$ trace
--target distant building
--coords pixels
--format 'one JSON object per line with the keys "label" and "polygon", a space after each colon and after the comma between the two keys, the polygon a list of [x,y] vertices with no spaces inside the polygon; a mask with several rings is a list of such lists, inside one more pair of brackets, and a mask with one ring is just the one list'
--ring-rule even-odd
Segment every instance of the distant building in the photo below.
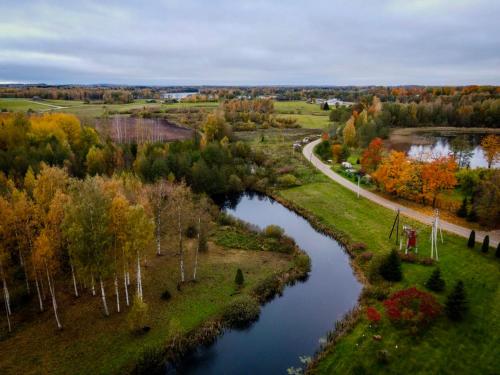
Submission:
{"label": "distant building", "polygon": [[333,106],[349,106],[354,104],[355,103],[349,102],[345,102],[339,99],[335,98],[331,98],[327,100],[321,98],[317,98],[313,101],[317,104],[323,105],[326,101],[330,107]]}

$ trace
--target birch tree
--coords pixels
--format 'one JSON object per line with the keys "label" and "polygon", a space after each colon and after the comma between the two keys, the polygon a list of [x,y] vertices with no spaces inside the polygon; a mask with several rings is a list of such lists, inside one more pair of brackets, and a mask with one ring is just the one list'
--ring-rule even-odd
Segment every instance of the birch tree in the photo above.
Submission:
{"label": "birch tree", "polygon": [[146,193],[148,198],[148,202],[154,219],[155,227],[155,231],[156,251],[157,255],[161,255],[161,239],[165,232],[167,219],[165,218],[168,207],[168,196],[169,186],[166,180],[162,179],[151,185],[146,188]]}
{"label": "birch tree", "polygon": [[136,258],[136,272],[137,294],[138,297],[142,302],[143,298],[142,276],[141,267],[141,257],[144,253],[146,249],[151,243],[153,239],[154,224],[151,219],[147,216],[143,206],[139,205],[134,205],[129,208],[127,215],[127,240],[125,245],[127,254],[134,254]]}
{"label": "birch tree", "polygon": [[9,333],[12,331],[10,317],[11,313],[10,298],[7,281],[8,266],[10,261],[10,254],[8,250],[9,235],[8,226],[11,219],[12,221],[12,211],[9,203],[7,200],[0,196],[0,275],[2,282],[2,292]]}
{"label": "birch tree", "polygon": [[33,257],[33,262],[45,270],[50,293],[54,315],[58,329],[62,329],[62,325],[59,318],[57,301],[53,277],[58,270],[59,266],[59,261],[56,247],[51,237],[50,230],[44,229],[37,238],[35,242]]}
{"label": "birch tree", "polygon": [[184,248],[184,232],[190,222],[190,216],[192,213],[192,195],[190,189],[183,183],[173,187],[169,202],[169,209],[175,233],[178,240],[178,249],[180,273],[180,278],[181,284],[185,282]]}
{"label": "birch tree", "polygon": [[113,246],[114,270],[114,284],[117,308],[117,312],[120,312],[120,303],[118,281],[118,263],[121,263],[123,270],[123,274],[124,286],[126,305],[129,306],[128,283],[129,255],[126,251],[127,235],[127,214],[130,206],[127,200],[121,195],[116,195],[112,201],[110,211],[110,229],[112,237]]}
{"label": "birch tree", "polygon": [[109,315],[104,284],[107,277],[113,273],[112,240],[109,228],[109,219],[110,199],[108,195],[104,194],[102,187],[102,178],[87,178],[86,180],[77,184],[73,191],[72,204],[68,206],[64,223],[64,229],[68,244],[69,254],[75,262],[76,268],[93,281],[94,277],[98,279],[100,288],[103,307],[105,315]]}

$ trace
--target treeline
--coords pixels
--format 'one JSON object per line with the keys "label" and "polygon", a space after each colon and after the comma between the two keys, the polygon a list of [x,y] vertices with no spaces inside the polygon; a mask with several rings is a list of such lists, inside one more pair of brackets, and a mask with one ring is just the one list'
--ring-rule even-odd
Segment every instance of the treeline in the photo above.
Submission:
{"label": "treeline", "polygon": [[83,293],[100,294],[104,315],[110,315],[107,296],[112,289],[117,313],[134,301],[134,308],[138,309],[144,306],[142,281],[146,270],[143,266],[143,259],[153,254],[153,241],[156,237],[156,254],[162,255],[161,240],[164,236],[176,236],[175,249],[179,254],[179,282],[196,279],[198,256],[192,269],[188,269],[184,262],[183,238],[187,232],[199,233],[197,251],[206,250],[206,230],[210,217],[210,206],[205,198],[194,196],[184,184],[173,184],[163,180],[151,185],[144,185],[134,175],[126,174],[110,178],[88,177],[83,180],[71,178],[63,168],[50,167],[43,164],[40,173],[35,176],[26,176],[22,189],[16,188],[13,181],[9,181],[7,190],[0,198],[0,273],[8,329],[12,331],[12,318],[16,308],[32,300],[41,312],[50,308],[53,312],[56,324],[60,330],[63,326],[59,313],[61,295],[71,293],[77,298]]}
{"label": "treeline", "polygon": [[0,175],[11,177],[15,181],[20,181],[28,171],[37,173],[40,169],[41,162],[51,165],[65,167],[71,175],[81,177],[86,175],[105,174],[110,175],[119,170],[130,169],[136,156],[137,146],[133,144],[121,145],[114,144],[110,139],[102,139],[93,127],[83,126],[75,115],[56,113],[29,116],[19,113],[1,113],[0,118]]}
{"label": "treeline", "polygon": [[78,86],[0,86],[0,97],[21,98],[37,98],[49,100],[76,100],[90,102],[103,102],[108,104],[121,103],[128,103],[135,99],[150,98],[161,99],[161,94],[158,89],[139,87],[100,87]]}
{"label": "treeline", "polygon": [[0,190],[6,191],[8,178],[20,186],[26,175],[33,176],[40,172],[42,163],[53,166],[65,167],[71,176],[82,177],[89,175],[111,176],[117,172],[128,171],[134,172],[146,182],[153,182],[168,177],[172,180],[185,181],[197,192],[205,192],[210,195],[241,191],[246,188],[259,186],[259,181],[267,176],[260,167],[266,162],[262,154],[252,151],[248,145],[242,142],[228,142],[232,131],[221,116],[210,115],[203,127],[203,138],[197,137],[191,140],[170,143],[156,142],[117,144],[108,139],[103,140],[93,128],[82,126],[77,118],[72,115],[55,113],[49,114],[28,116],[21,114],[2,114],[0,118]]}
{"label": "treeline", "polygon": [[383,110],[381,115],[388,124],[392,127],[444,126],[475,127],[500,127],[500,99],[492,99],[476,100],[479,98],[463,97],[458,101],[440,98],[430,101],[412,102],[407,104],[399,103],[384,103]]}
{"label": "treeline", "polygon": [[235,124],[239,122],[253,122],[258,124],[262,124],[270,119],[270,117],[274,111],[273,101],[269,99],[263,99],[245,100],[234,99],[225,101],[221,104],[221,108],[223,111],[225,120],[231,124]]}

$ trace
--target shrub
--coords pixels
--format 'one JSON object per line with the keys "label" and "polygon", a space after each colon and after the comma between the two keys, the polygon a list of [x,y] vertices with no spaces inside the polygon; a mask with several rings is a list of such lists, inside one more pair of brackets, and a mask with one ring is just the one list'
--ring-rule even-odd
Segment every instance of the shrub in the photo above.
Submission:
{"label": "shrub", "polygon": [[442,279],[440,269],[436,268],[432,273],[430,277],[427,281],[425,285],[427,288],[431,290],[436,292],[440,292],[444,290],[445,286],[445,281]]}
{"label": "shrub", "polygon": [[286,175],[279,176],[277,179],[278,184],[283,187],[291,187],[299,185],[299,181],[298,180],[294,175],[290,174],[284,174]]}
{"label": "shrub", "polygon": [[475,244],[475,232],[476,231],[472,230],[469,237],[467,244],[468,247],[470,248],[474,248]]}
{"label": "shrub", "polygon": [[260,313],[260,308],[259,304],[255,300],[248,296],[244,296],[234,300],[227,306],[223,313],[223,319],[226,324],[230,327],[234,327],[239,328],[244,327],[257,319]]}
{"label": "shrub", "polygon": [[366,250],[367,246],[365,243],[361,242],[355,242],[350,245],[351,250],[355,251],[359,251]]}
{"label": "shrub", "polygon": [[497,246],[496,253],[495,251],[495,256],[498,258],[500,258],[500,241],[499,244]]}
{"label": "shrub", "polygon": [[235,282],[240,288],[244,283],[244,278],[242,270],[239,268],[238,267],[235,278]]}
{"label": "shrub", "polygon": [[381,319],[381,315],[377,309],[373,307],[368,307],[366,311],[367,318],[370,322],[374,324],[378,324],[379,323]]}
{"label": "shrub", "polygon": [[482,245],[481,250],[483,253],[487,253],[489,249],[489,235],[486,235],[483,240],[483,241]]}
{"label": "shrub", "polygon": [[134,370],[134,374],[139,375],[158,375],[165,374],[166,370],[166,362],[164,352],[161,348],[157,348],[151,347],[145,349],[142,353],[138,360]]}
{"label": "shrub", "polygon": [[268,225],[264,230],[264,232],[265,236],[279,239],[283,237],[284,233],[284,229],[276,225]]}
{"label": "shrub", "polygon": [[301,271],[305,273],[309,272],[311,268],[311,262],[310,258],[307,254],[303,253],[298,253],[294,258],[294,263],[297,268]]}
{"label": "shrub", "polygon": [[143,301],[137,296],[135,296],[133,301],[133,305],[128,314],[128,320],[129,326],[132,331],[138,331],[142,330],[145,326],[147,318],[148,308],[147,304]]}
{"label": "shrub", "polygon": [[465,291],[463,281],[459,280],[452,291],[449,295],[446,302],[445,310],[447,315],[451,320],[458,321],[463,319],[467,311],[467,303]]}
{"label": "shrub", "polygon": [[167,301],[171,299],[171,292],[170,294],[169,290],[165,290],[161,295],[161,299],[165,300]]}
{"label": "shrub", "polygon": [[441,314],[441,306],[432,294],[424,292],[413,287],[396,292],[389,297],[384,303],[387,315],[392,322],[412,327],[414,330],[427,325],[434,321]]}
{"label": "shrub", "polygon": [[383,286],[375,286],[371,285],[366,287],[363,290],[363,298],[375,299],[376,300],[381,301],[385,300],[388,296],[388,288],[387,288]]}
{"label": "shrub", "polygon": [[276,275],[270,275],[264,279],[260,282],[254,287],[253,292],[259,299],[262,302],[268,301],[281,291],[281,284],[279,280]]}
{"label": "shrub", "polygon": [[390,254],[386,257],[380,266],[379,270],[380,274],[385,280],[392,281],[398,281],[402,280],[401,260],[396,250],[392,250]]}

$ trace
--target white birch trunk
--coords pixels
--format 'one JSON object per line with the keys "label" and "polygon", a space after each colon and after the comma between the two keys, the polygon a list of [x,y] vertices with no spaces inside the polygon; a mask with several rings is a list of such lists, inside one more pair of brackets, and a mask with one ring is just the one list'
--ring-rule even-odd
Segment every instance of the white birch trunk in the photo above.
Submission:
{"label": "white birch trunk", "polygon": [[72,276],[73,283],[75,296],[78,297],[79,297],[79,295],[77,285],[74,269],[74,267],[71,261],[70,260],[70,265]]}
{"label": "white birch trunk", "polygon": [[181,214],[180,209],[180,207],[178,210],[178,221],[179,241],[180,261],[181,283],[182,282],[183,284],[185,280],[184,271],[184,264],[182,236]]}
{"label": "white birch trunk", "polygon": [[114,282],[115,288],[116,299],[117,307],[117,312],[120,312],[120,301],[119,297],[118,280],[116,273],[115,276]]}
{"label": "white birch trunk", "polygon": [[106,316],[109,316],[109,312],[108,310],[106,298],[103,282],[101,277],[99,277],[101,292],[102,299],[104,310]]}
{"label": "white birch trunk", "polygon": [[47,278],[49,286],[49,290],[51,294],[52,303],[53,307],[54,314],[58,329],[62,329],[62,326],[59,319],[57,310],[58,310],[54,287],[53,287],[49,271],[46,264],[45,265],[47,276]]}
{"label": "white birch trunk", "polygon": [[142,288],[142,279],[140,263],[140,256],[138,251],[137,256],[137,294],[139,298],[142,302],[143,299]]}
{"label": "white birch trunk", "polygon": [[126,305],[129,306],[129,298],[128,289],[126,273],[124,270],[124,281],[125,297]]}
{"label": "white birch trunk", "polygon": [[91,275],[91,287],[92,295],[95,296],[96,296],[95,286],[94,277],[92,273]]}
{"label": "white birch trunk", "polygon": [[44,310],[43,303],[40,291],[40,289],[38,281],[38,277],[35,273],[35,287],[36,285],[37,294],[39,302],[40,312],[43,312]]}
{"label": "white birch trunk", "polygon": [[6,308],[8,315],[10,315],[12,314],[10,304],[10,296],[8,290],[7,284],[5,278],[3,278],[3,285],[5,300],[6,304]]}
{"label": "white birch trunk", "polygon": [[5,293],[5,288],[4,290],[4,300],[6,313],[6,317],[8,325],[8,329],[9,333],[12,332],[10,318],[9,313],[8,302],[7,295]]}
{"label": "white birch trunk", "polygon": [[198,263],[198,257],[200,245],[200,241],[201,223],[201,218],[199,215],[198,222],[198,227],[197,242],[197,246],[195,255],[195,259],[193,275],[193,280],[196,280],[197,267]]}

